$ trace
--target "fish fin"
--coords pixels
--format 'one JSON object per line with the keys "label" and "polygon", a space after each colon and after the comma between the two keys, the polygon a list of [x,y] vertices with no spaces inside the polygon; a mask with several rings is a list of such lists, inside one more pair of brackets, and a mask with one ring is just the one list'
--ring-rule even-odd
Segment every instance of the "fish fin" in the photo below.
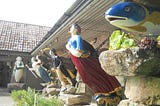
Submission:
{"label": "fish fin", "polygon": [[145,27],[141,26],[131,26],[133,27],[128,27],[128,28],[133,30],[133,31],[146,32],[147,30]]}
{"label": "fish fin", "polygon": [[156,12],[153,12],[146,17],[145,21],[147,21],[151,22],[156,25],[159,24],[160,24],[160,12],[154,11]]}

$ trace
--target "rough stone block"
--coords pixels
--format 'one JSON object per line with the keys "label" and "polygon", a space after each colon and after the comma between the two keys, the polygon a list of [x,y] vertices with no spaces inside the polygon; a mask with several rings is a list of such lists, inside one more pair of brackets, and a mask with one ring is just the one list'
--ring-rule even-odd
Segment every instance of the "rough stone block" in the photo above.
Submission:
{"label": "rough stone block", "polygon": [[82,105],[86,105],[90,104],[92,98],[89,96],[83,95],[79,95],[65,94],[61,94],[59,98],[63,101],[65,105],[70,106]]}
{"label": "rough stone block", "polygon": [[147,50],[141,49],[137,47],[133,47],[135,48],[122,49],[116,50],[108,50],[101,53],[99,57],[99,60],[103,69],[109,74],[115,76],[129,76],[142,75],[155,76],[159,77],[160,75],[160,64],[159,66],[160,60],[160,53],[159,49],[153,50]]}
{"label": "rough stone block", "polygon": [[127,99],[128,100],[123,100],[117,105],[120,106],[149,106],[147,105],[146,105],[138,103],[132,101]]}
{"label": "rough stone block", "polygon": [[153,106],[160,105],[160,78],[145,76],[139,76],[135,77],[131,77],[129,78],[128,79],[126,83],[125,92],[126,97],[133,101],[145,104],[151,105]]}

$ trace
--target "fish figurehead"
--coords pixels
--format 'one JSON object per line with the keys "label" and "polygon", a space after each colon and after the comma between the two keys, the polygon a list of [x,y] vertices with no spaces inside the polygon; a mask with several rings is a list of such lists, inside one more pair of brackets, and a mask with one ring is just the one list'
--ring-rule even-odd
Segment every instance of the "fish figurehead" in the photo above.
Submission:
{"label": "fish figurehead", "polygon": [[121,2],[119,3],[114,5],[105,12],[105,17],[108,22],[113,25],[120,28],[128,31],[144,33],[153,34],[160,34],[160,12],[156,9],[150,8],[152,7],[147,7],[143,5],[133,2]]}

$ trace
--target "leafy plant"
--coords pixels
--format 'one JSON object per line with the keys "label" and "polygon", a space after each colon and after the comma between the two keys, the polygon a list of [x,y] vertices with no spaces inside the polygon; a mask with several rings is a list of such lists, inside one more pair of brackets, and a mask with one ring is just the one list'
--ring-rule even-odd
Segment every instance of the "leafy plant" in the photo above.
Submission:
{"label": "leafy plant", "polygon": [[15,102],[16,100],[16,106],[63,106],[63,104],[61,100],[57,98],[49,98],[51,99],[47,98],[44,98],[40,93],[35,91],[34,89],[28,88],[27,92],[26,90],[17,90],[19,91],[13,90],[11,93],[11,97],[12,97]]}

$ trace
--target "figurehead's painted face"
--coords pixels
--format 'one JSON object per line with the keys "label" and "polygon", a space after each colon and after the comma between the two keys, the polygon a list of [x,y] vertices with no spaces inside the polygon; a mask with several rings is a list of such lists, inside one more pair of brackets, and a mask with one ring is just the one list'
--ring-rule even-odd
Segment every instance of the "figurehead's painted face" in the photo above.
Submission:
{"label": "figurehead's painted face", "polygon": [[36,58],[34,57],[31,58],[31,63],[32,63],[36,62]]}
{"label": "figurehead's painted face", "polygon": [[76,33],[76,30],[73,24],[69,29],[69,33],[68,31],[69,34]]}
{"label": "figurehead's painted face", "polygon": [[77,34],[77,35],[81,34],[81,29],[79,25],[78,24],[74,24],[69,28],[69,32],[67,33],[75,35]]}
{"label": "figurehead's painted face", "polygon": [[53,47],[49,52],[50,55],[52,56],[56,55],[56,51]]}
{"label": "figurehead's painted face", "polygon": [[50,50],[49,53],[51,56],[55,54]]}

